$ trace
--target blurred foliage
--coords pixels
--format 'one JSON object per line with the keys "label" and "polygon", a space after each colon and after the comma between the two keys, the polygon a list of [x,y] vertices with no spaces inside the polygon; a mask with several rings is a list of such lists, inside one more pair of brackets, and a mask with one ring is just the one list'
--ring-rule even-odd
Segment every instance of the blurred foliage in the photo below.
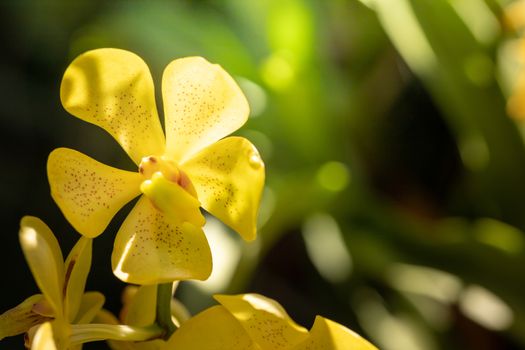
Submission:
{"label": "blurred foliage", "polygon": [[[178,296],[196,312],[211,304],[210,292],[259,292],[279,301],[305,327],[319,313],[364,334],[382,349],[525,349],[525,152],[522,121],[509,118],[506,105],[520,64],[511,45],[521,33],[504,22],[504,9],[508,2],[493,0],[286,0],[118,1],[14,0],[0,2],[1,143],[5,162],[1,173],[3,230],[0,256],[4,267],[0,308],[5,311],[36,290],[17,244],[18,219],[27,214],[41,216],[61,238],[66,252],[77,237],[50,198],[44,166],[50,150],[61,145],[77,149],[99,160],[133,170],[133,164],[106,133],[67,115],[60,105],[58,89],[64,69],[75,56],[94,47],[118,47],[138,53],[149,65],[156,83],[161,81],[162,69],[174,58],[196,54],[220,64],[235,77],[251,101],[252,118],[238,133],[251,138],[267,164],[267,187],[262,204],[259,237],[255,243],[245,244],[212,219],[207,227],[216,269],[209,283],[183,283]],[[114,232],[123,218],[121,214],[94,244],[94,268],[87,287],[107,294],[107,308],[118,311],[122,286],[111,274],[109,259]]]}

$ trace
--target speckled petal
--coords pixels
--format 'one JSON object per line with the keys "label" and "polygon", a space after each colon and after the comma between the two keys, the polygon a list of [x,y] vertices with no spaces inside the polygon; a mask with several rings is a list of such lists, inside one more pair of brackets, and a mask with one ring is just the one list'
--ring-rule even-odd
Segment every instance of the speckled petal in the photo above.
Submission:
{"label": "speckled petal", "polygon": [[182,324],[180,328],[172,335],[166,345],[162,350],[170,350],[174,349],[181,350],[192,350],[196,349],[203,350],[259,350],[260,348],[254,344],[246,332],[236,319],[222,306],[214,306],[198,314],[189,320]]}
{"label": "speckled petal", "polygon": [[335,322],[317,315],[314,324],[310,332],[308,339],[292,348],[291,350],[303,350],[307,349],[312,350],[345,350],[349,349],[356,350],[378,350],[378,349],[356,333],[341,325]]}
{"label": "speckled petal", "polygon": [[154,207],[150,200],[143,195],[124,222],[116,236],[112,258],[113,273],[124,282],[144,285],[169,282],[176,280],[194,279],[203,280],[208,278],[211,272],[212,265],[210,248],[202,229],[185,222],[178,221],[175,217],[165,215]]}
{"label": "speckled petal", "polygon": [[280,304],[269,298],[256,294],[242,294],[240,295],[216,295],[215,299],[221,303],[239,322],[255,343],[259,345],[262,349],[287,349],[307,339],[308,333],[306,329],[296,324],[287,314]]}
{"label": "speckled petal", "polygon": [[102,233],[116,213],[129,201],[140,194],[140,183],[144,180],[140,174],[126,171],[107,166],[77,151],[65,148],[60,148],[55,150],[50,154],[47,165],[48,177],[51,189],[51,195],[67,219],[79,233],[88,237],[95,237]]}
{"label": "speckled petal", "polygon": [[239,137],[230,137],[219,141],[203,150],[181,166],[190,178],[196,190],[202,207],[236,231],[246,240],[253,240],[256,236],[256,223],[261,193],[263,188],[265,175],[264,165],[255,147],[246,139]]}
{"label": "speckled petal", "polygon": [[24,216],[21,221],[19,236],[20,242],[24,255],[33,275],[35,281],[54,311],[55,316],[59,318],[63,316],[63,303],[64,269],[63,257],[58,242],[49,227],[41,220],[35,217],[29,216]]}
{"label": "speckled petal", "polygon": [[168,65],[163,73],[162,89],[165,114],[166,140],[166,155],[178,162],[182,162],[196,152],[228,135],[242,126],[247,120],[249,113],[249,107],[246,99],[242,92],[231,76],[218,65],[212,64],[200,57],[189,57],[175,60]]}
{"label": "speckled petal", "polygon": [[153,154],[162,154],[164,150],[164,137],[158,116],[155,102],[153,82],[148,67],[141,58],[130,52],[124,50],[107,48],[89,51],[77,57],[66,70],[62,82],[60,94],[62,103],[65,109],[74,116],[103,128],[115,138],[136,164],[140,163],[142,157]]}

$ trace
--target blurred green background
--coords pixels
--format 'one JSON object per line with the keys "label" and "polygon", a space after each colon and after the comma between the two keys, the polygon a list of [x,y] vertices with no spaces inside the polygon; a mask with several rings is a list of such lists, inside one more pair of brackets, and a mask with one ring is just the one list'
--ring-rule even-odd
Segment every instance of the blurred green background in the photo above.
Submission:
{"label": "blurred green background", "polygon": [[[248,137],[259,149],[267,167],[267,183],[261,208],[259,238],[249,245],[211,218],[206,230],[214,252],[215,271],[208,283],[183,283],[177,293],[194,313],[213,303],[211,293],[259,292],[279,301],[297,322],[309,328],[318,313],[354,329],[385,350],[486,349],[525,349],[525,149],[520,125],[506,114],[506,100],[516,67],[509,46],[515,35],[502,24],[503,0],[283,0],[119,1],[15,0],[0,2],[0,144],[4,159],[0,173],[2,231],[0,253],[2,270],[0,312],[14,306],[37,290],[18,245],[18,223],[23,214],[37,215],[50,225],[67,253],[78,237],[50,198],[45,169],[47,156],[55,147],[72,147],[103,162],[133,171],[135,167],[113,139],[102,130],[69,116],[59,104],[59,85],[66,66],[79,54],[92,48],[115,47],[134,51],[148,63],[156,83],[157,105],[162,106],[159,94],[163,68],[174,58],[197,54],[223,66],[239,83],[251,102],[251,119],[237,134]],[[132,204],[121,210],[105,233],[95,240],[94,263],[87,288],[105,293],[107,309],[118,313],[123,284],[111,275],[110,258],[113,236]],[[0,348],[22,348],[21,338],[2,341]],[[85,348],[103,348],[100,343]]]}

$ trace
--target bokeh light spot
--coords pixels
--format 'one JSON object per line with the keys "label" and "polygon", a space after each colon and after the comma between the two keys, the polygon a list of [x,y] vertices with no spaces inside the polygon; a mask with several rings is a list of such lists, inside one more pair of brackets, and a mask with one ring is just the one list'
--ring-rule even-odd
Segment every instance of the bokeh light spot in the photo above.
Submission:
{"label": "bokeh light spot", "polygon": [[512,309],[502,300],[490,291],[478,285],[471,285],[465,289],[460,297],[459,304],[460,308],[465,315],[485,327],[492,330],[504,330],[508,328],[512,325],[514,317]]}
{"label": "bokeh light spot", "polygon": [[261,74],[264,81],[267,85],[276,90],[284,90],[288,88],[293,82],[295,78],[295,71],[289,59],[287,59],[286,55],[282,53],[274,53],[267,58],[263,63],[261,67]]}
{"label": "bokeh light spot", "polygon": [[196,287],[207,293],[216,293],[223,292],[230,282],[233,276],[236,267],[239,261],[241,252],[238,241],[229,233],[227,228],[220,222],[211,216],[207,216],[204,231],[211,250],[213,262],[213,270],[209,278],[205,281],[191,281]]}
{"label": "bokeh light spot", "polygon": [[335,161],[330,161],[321,166],[317,173],[317,179],[320,185],[324,188],[330,191],[336,192],[344,190],[350,182],[350,173],[346,165],[343,163]]}
{"label": "bokeh light spot", "polygon": [[352,265],[352,259],[344,241],[339,226],[333,217],[327,214],[315,214],[307,219],[303,225],[302,233],[305,241],[308,254],[312,262],[323,277],[333,283],[337,283],[342,282],[347,279],[350,274]]}
{"label": "bokeh light spot", "polygon": [[267,98],[266,93],[262,87],[255,83],[247,79],[243,78],[238,78],[237,80],[249,103],[250,107],[250,117],[258,117],[263,113],[266,108],[267,104]]}

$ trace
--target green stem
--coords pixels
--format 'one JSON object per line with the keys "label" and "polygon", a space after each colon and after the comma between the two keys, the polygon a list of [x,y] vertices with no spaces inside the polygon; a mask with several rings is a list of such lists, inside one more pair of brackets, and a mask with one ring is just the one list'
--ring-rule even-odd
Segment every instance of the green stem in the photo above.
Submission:
{"label": "green stem", "polygon": [[71,326],[72,332],[70,338],[71,344],[74,345],[90,342],[111,339],[111,340],[132,341],[144,341],[160,337],[165,331],[156,325],[145,327],[136,327],[124,325],[92,324],[76,324]]}
{"label": "green stem", "polygon": [[175,331],[177,327],[175,325],[172,320],[171,313],[172,289],[172,283],[167,283],[163,284],[159,284],[157,287],[157,298],[156,321],[159,326],[164,329],[165,333],[165,339],[169,338],[171,334]]}

